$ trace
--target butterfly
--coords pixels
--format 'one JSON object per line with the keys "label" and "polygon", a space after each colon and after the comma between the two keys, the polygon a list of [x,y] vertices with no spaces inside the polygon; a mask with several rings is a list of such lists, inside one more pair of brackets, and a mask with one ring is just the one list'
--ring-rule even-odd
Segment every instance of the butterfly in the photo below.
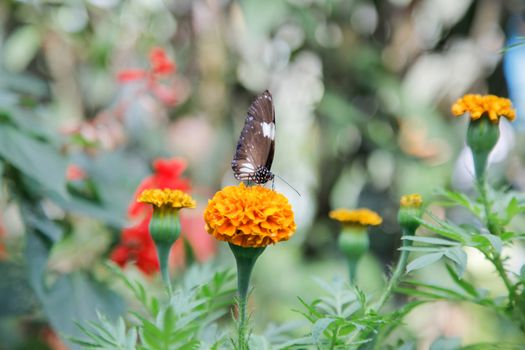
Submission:
{"label": "butterfly", "polygon": [[274,175],[270,170],[274,156],[275,144],[275,112],[271,93],[267,89],[253,101],[248,110],[244,126],[238,141],[235,154],[231,164],[236,180],[249,181],[259,184],[263,184],[274,179]]}

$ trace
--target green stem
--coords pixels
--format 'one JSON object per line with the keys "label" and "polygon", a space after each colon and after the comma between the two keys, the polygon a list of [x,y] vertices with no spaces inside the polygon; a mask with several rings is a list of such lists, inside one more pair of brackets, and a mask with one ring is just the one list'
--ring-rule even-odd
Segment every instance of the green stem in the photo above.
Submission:
{"label": "green stem", "polygon": [[238,340],[239,350],[243,350],[248,349],[247,338],[246,334],[247,326],[246,322],[247,318],[247,314],[246,310],[248,291],[249,287],[249,283],[253,269],[254,263],[248,259],[237,259],[238,285],[238,305],[239,309],[238,322]]}
{"label": "green stem", "polygon": [[[405,250],[402,250],[399,258],[393,273],[384,291],[379,300],[375,306],[371,307],[371,311],[379,312],[391,295],[398,283],[405,270],[408,261],[409,251]],[[372,331],[369,330],[363,330],[356,332],[352,339],[366,339]],[[404,227],[402,226],[403,237],[408,236],[414,236],[417,226],[414,226],[410,228]],[[410,247],[413,241],[404,239],[402,242],[402,247]],[[378,348],[378,344],[377,339],[374,340],[373,349]]]}
{"label": "green stem", "polygon": [[509,306],[512,306],[514,303],[516,295],[515,294],[515,290],[514,286],[510,280],[504,267],[499,254],[487,258],[491,261],[506,287],[509,293]]}
{"label": "green stem", "polygon": [[336,349],[335,348],[337,342],[337,338],[339,330],[339,327],[337,327],[334,331],[332,336],[330,350]]}
{"label": "green stem", "polygon": [[476,183],[480,196],[482,204],[484,208],[485,219],[485,223],[487,228],[491,234],[498,235],[500,234],[500,229],[497,224],[492,221],[491,216],[491,212],[492,210],[490,202],[488,198],[485,177],[483,176],[476,181]]}
{"label": "green stem", "polygon": [[171,248],[171,244],[156,244],[157,251],[162,278],[164,282],[168,294],[171,298],[172,292],[171,280],[169,270],[169,256]]}
{"label": "green stem", "polygon": [[349,280],[351,285],[355,285],[356,284],[357,276],[357,267],[359,259],[349,258],[348,259],[348,264]]}
{"label": "green stem", "polygon": [[[400,278],[403,274],[405,270],[407,263],[409,251],[405,250],[402,250],[399,259],[392,275],[385,290],[375,308],[377,312],[382,308],[392,293],[393,290],[397,285]],[[402,247],[409,247],[413,241],[404,239],[402,243]],[[407,229],[403,228],[403,236],[413,235],[413,233],[409,233]]]}
{"label": "green stem", "polygon": [[[491,213],[492,209],[487,195],[485,177],[483,176],[478,178],[477,185],[481,200],[484,208],[485,214],[485,223],[487,228],[491,234],[499,235],[501,230],[499,226],[491,220]],[[493,264],[496,270],[506,287],[508,291],[509,295],[509,306],[513,305],[515,298],[515,289],[512,283],[509,278],[505,269],[499,253],[489,254],[485,253],[486,258]]]}
{"label": "green stem", "polygon": [[236,259],[238,283],[238,339],[237,350],[249,350],[248,344],[247,327],[247,314],[246,309],[249,284],[254,265],[257,259],[264,250],[264,248],[246,248],[234,245],[230,243],[230,247]]}

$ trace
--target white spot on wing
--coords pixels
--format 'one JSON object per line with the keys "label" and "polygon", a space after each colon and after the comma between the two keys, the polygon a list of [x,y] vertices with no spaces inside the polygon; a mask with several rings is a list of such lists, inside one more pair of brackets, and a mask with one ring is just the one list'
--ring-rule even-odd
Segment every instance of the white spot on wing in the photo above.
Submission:
{"label": "white spot on wing", "polygon": [[275,134],[275,125],[272,121],[271,123],[262,122],[261,125],[263,133],[263,136],[272,139],[270,140],[274,140]]}
{"label": "white spot on wing", "polygon": [[243,162],[239,168],[239,171],[242,172],[247,173],[251,173],[255,171],[255,168],[253,164],[248,162],[245,162],[244,164]]}

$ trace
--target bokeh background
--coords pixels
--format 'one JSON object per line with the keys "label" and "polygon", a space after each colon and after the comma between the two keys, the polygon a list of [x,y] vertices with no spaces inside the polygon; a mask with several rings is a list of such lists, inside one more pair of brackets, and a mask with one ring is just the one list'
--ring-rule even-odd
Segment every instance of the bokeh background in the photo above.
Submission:
{"label": "bokeh background", "polygon": [[[274,188],[288,197],[294,208],[298,230],[291,241],[267,249],[255,269],[253,301],[255,332],[264,333],[269,324],[299,320],[297,295],[309,301],[322,292],[313,278],[329,279],[346,276],[346,266],[335,245],[339,226],[327,218],[329,210],[339,207],[369,207],[384,216],[384,224],[371,230],[371,252],[359,266],[359,284],[367,293],[377,293],[396,255],[400,236],[396,216],[400,194],[418,192],[429,199],[437,186],[472,191],[472,164],[463,140],[467,120],[456,121],[448,111],[454,100],[466,93],[490,93],[511,98],[519,113],[515,124],[502,123],[503,138],[492,156],[491,180],[521,190],[525,187],[523,136],[525,101],[525,47],[518,46],[525,32],[525,4],[520,0],[346,0],[229,1],[225,0],[30,0],[24,1],[4,0],[0,2],[0,123],[14,124],[21,134],[0,133],[0,159],[15,165],[47,190],[38,192],[43,215],[61,228],[44,260],[31,263],[23,208],[8,198],[9,188],[20,188],[15,171],[3,164],[0,203],[1,274],[0,291],[0,349],[65,349],[57,334],[66,334],[75,328],[68,318],[76,307],[92,313],[88,290],[97,295],[99,283],[110,281],[102,266],[108,258],[120,263],[128,273],[159,288],[154,259],[135,245],[145,245],[140,218],[131,212],[137,187],[147,181],[168,186],[186,186],[200,206],[182,219],[187,244],[179,243],[173,262],[176,278],[192,260],[234,264],[225,244],[213,242],[205,233],[201,215],[208,198],[225,185],[236,184],[229,166],[248,106],[255,96],[268,88],[274,96],[277,128],[275,161],[272,170],[297,189],[300,195],[278,178]],[[463,305],[440,303],[422,307],[410,314],[402,336],[415,337],[423,350],[438,335],[461,336],[464,343],[520,338],[519,332],[484,310]],[[493,282],[492,269],[469,251],[469,276],[496,293],[501,287]],[[48,284],[63,282],[70,286],[48,300],[26,276],[37,265]],[[437,266],[421,271],[419,278],[442,279],[443,269]],[[525,259],[523,247],[513,247],[511,265],[518,268]],[[53,305],[61,305],[63,317],[52,317]],[[115,313],[121,310],[122,299],[113,294]],[[432,210],[441,215],[445,210],[436,205]]]}

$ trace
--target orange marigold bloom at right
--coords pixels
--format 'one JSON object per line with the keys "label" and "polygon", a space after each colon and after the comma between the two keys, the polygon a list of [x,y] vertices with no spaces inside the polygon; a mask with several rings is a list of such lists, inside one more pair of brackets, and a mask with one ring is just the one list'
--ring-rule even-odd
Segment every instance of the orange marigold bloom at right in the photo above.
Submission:
{"label": "orange marigold bloom at right", "polygon": [[472,120],[476,120],[482,117],[482,115],[486,114],[492,123],[498,123],[500,117],[504,117],[511,121],[515,120],[516,113],[512,106],[511,100],[492,95],[467,94],[455,102],[452,106],[451,111],[456,116],[460,116],[466,113],[469,113]]}
{"label": "orange marigold bloom at right", "polygon": [[286,197],[276,192],[261,186],[246,187],[242,182],[239,186],[229,186],[217,192],[209,202],[204,214],[207,232],[219,240],[225,241],[243,247],[262,247],[282,241],[288,240],[295,232],[296,226],[292,209]]}

